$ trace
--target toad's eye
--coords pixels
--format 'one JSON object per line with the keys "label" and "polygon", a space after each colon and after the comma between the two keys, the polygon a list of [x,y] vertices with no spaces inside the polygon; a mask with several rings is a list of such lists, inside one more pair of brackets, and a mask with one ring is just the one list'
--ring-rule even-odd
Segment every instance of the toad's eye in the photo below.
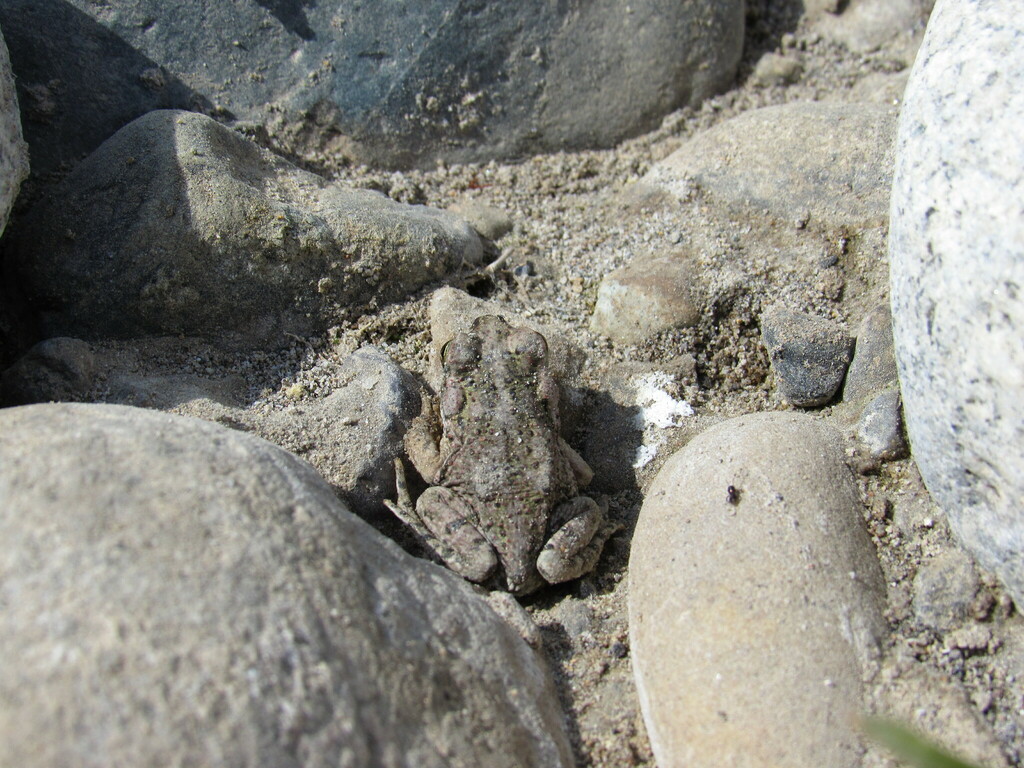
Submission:
{"label": "toad's eye", "polygon": [[477,365],[480,355],[479,341],[465,334],[459,334],[442,346],[441,353],[441,362],[443,367],[458,371],[469,370]]}
{"label": "toad's eye", "polygon": [[521,362],[525,368],[532,369],[541,364],[547,357],[547,344],[545,338],[539,333],[526,329],[516,329],[508,336],[508,348]]}

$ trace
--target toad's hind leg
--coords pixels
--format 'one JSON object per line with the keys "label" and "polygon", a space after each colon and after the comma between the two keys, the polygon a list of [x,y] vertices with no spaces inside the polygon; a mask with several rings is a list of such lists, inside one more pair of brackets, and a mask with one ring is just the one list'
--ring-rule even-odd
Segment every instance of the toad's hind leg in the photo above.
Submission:
{"label": "toad's hind leg", "polygon": [[617,523],[608,523],[606,501],[601,505],[587,496],[580,496],[562,503],[555,508],[553,518],[556,524],[561,523],[545,545],[537,559],[537,569],[548,583],[555,584],[574,579],[592,570],[599,558],[606,542],[620,527]]}
{"label": "toad's hind leg", "polygon": [[397,502],[385,501],[386,506],[399,518],[416,532],[426,547],[434,552],[446,565],[469,581],[482,582],[494,572],[497,566],[497,553],[472,523],[472,510],[458,495],[443,487],[429,487],[419,498],[414,508],[406,484],[404,468],[400,459],[396,459]]}

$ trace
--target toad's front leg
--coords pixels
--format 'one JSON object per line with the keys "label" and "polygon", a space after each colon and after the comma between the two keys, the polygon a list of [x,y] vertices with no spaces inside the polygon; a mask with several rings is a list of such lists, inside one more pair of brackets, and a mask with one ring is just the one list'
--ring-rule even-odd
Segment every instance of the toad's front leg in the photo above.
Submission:
{"label": "toad's front leg", "polygon": [[552,519],[555,530],[537,557],[537,569],[548,583],[557,584],[577,578],[594,568],[606,542],[620,527],[617,523],[609,523],[607,519],[607,502],[603,499],[601,504],[586,496],[579,496],[562,503],[555,508]]}

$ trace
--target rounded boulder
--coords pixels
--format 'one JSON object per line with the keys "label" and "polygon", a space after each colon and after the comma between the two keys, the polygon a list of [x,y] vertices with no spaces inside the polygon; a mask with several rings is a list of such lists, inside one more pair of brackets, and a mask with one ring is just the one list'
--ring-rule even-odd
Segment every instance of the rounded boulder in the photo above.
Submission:
{"label": "rounded boulder", "polygon": [[884,632],[885,588],[874,548],[862,522],[860,499],[837,433],[806,415],[791,413],[761,413],[727,420],[699,435],[666,462],[646,496],[632,543],[629,578],[629,620],[635,674],[644,718],[658,764],[667,768],[819,766],[859,768],[861,747],[852,722],[863,706],[863,676],[875,666]]}
{"label": "rounded boulder", "polygon": [[121,406],[66,404],[29,406],[0,410],[0,658],[18,662],[0,664],[0,765],[51,766],[257,765],[278,768],[306,766],[569,766],[572,758],[550,677],[536,655],[460,578],[442,568],[410,557],[346,511],[310,465],[264,441],[202,421]]}

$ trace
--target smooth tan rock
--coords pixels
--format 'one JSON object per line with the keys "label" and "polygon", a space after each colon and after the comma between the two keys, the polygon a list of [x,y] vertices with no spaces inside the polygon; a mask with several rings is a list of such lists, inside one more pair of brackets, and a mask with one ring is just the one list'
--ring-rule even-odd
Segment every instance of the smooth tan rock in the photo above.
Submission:
{"label": "smooth tan rock", "polygon": [[859,766],[861,749],[852,721],[861,710],[864,674],[874,668],[885,625],[882,615],[885,591],[874,548],[862,524],[859,496],[836,433],[810,417],[791,413],[762,413],[728,420],[701,434],[669,460],[653,484],[642,509],[632,544],[630,567],[630,630],[635,673],[644,719],[660,768],[769,768],[821,766],[840,768]]}
{"label": "smooth tan rock", "polygon": [[609,273],[602,279],[591,323],[591,329],[620,343],[630,344],[640,342],[660,332],[671,328],[693,326],[699,321],[703,298],[702,284],[689,256],[684,253],[675,253],[655,257],[639,259],[622,268]]}

